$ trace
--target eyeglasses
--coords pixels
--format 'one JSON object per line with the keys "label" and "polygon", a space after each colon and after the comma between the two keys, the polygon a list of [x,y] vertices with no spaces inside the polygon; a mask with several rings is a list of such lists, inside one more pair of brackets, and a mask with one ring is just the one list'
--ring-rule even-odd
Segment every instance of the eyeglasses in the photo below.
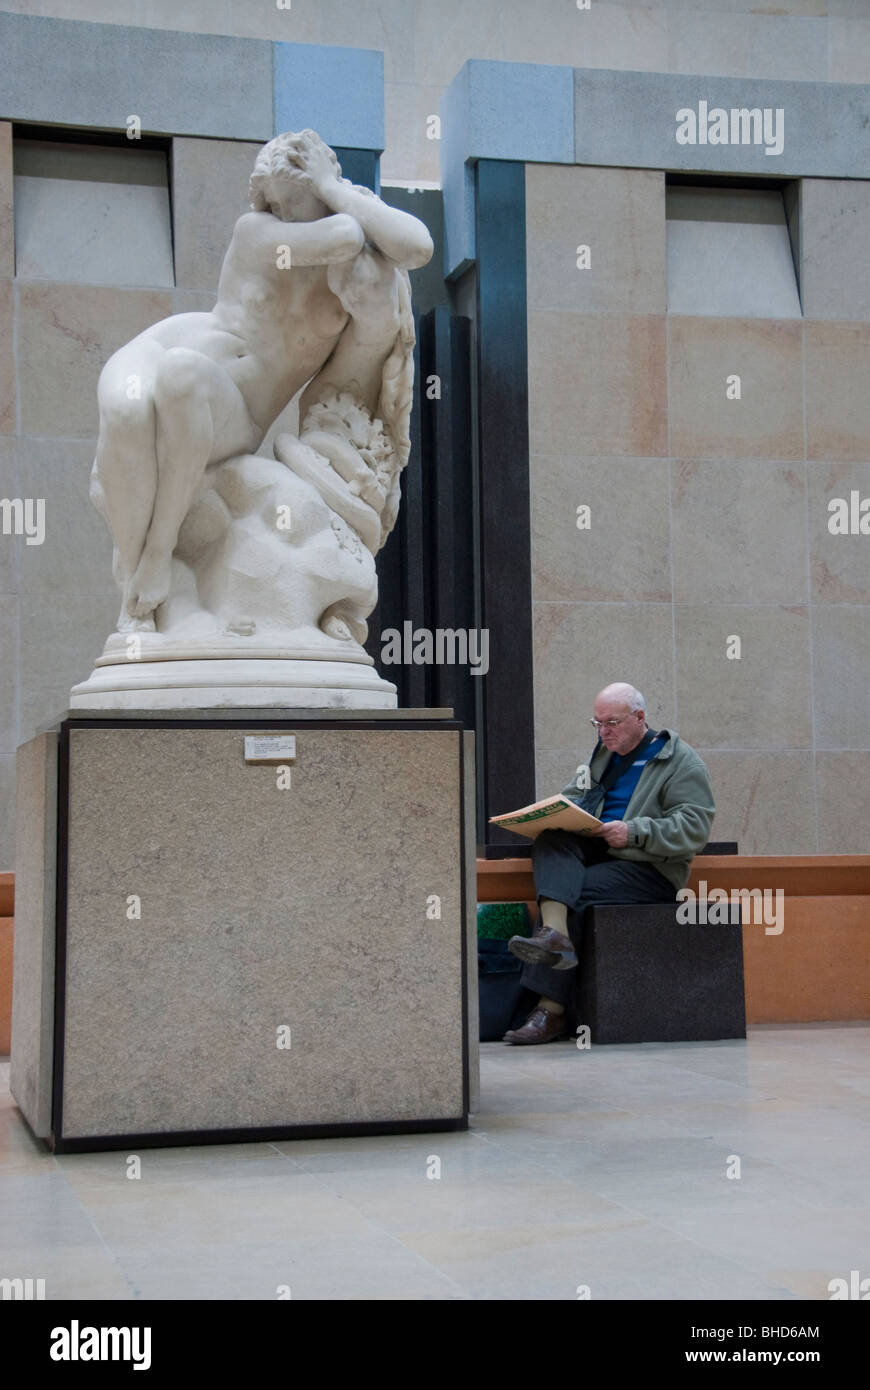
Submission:
{"label": "eyeglasses", "polygon": [[599,731],[602,727],[613,728],[625,721],[631,715],[626,715],[619,718],[602,721],[591,718],[589,722]]}

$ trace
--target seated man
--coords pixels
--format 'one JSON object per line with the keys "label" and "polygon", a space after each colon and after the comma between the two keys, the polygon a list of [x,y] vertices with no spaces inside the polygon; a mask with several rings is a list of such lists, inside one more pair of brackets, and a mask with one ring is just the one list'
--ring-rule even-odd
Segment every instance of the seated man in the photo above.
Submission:
{"label": "seated man", "polygon": [[604,823],[595,833],[583,836],[564,830],[543,831],[534,842],[532,859],[540,922],[532,938],[513,936],[508,948],[526,963],[521,982],[541,996],[522,1028],[506,1032],[504,1040],[514,1044],[544,1043],[566,1035],[570,1020],[565,1008],[573,999],[582,914],[593,903],[648,903],[676,901],[676,892],[687,883],[691,859],[708,841],[715,809],[707,768],[696,752],[673,731],[647,729],[644,697],[631,685],[616,682],[603,689],[595,700],[593,724],[600,736],[587,769],[582,766],[563,793]]}

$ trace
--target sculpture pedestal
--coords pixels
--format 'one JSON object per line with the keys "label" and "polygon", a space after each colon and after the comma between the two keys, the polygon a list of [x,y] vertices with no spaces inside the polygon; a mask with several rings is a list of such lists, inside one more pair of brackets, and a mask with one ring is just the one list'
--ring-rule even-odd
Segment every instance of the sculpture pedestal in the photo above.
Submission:
{"label": "sculpture pedestal", "polygon": [[70,697],[71,710],[178,710],[258,708],[271,709],[397,709],[397,687],[380,676],[370,655],[354,639],[338,640],[311,626],[283,633],[280,629],[244,636],[225,631],[171,636],[149,631],[110,635],[89,679],[73,687]]}
{"label": "sculpture pedestal", "polygon": [[[176,712],[72,717],[19,749],[12,1092],[34,1131],[59,1151],[280,1137],[464,1128],[476,1090],[477,1058],[473,782],[473,736],[437,711],[349,714],[309,710],[288,720],[286,711]],[[295,750],[261,741],[295,735]]]}
{"label": "sculpture pedestal", "polygon": [[125,711],[145,708],[152,710],[234,709],[241,707],[320,709],[396,710],[396,686],[381,679],[373,665],[306,660],[236,659],[151,661],[97,666],[88,680],[72,688],[70,699],[71,710],[104,710]]}

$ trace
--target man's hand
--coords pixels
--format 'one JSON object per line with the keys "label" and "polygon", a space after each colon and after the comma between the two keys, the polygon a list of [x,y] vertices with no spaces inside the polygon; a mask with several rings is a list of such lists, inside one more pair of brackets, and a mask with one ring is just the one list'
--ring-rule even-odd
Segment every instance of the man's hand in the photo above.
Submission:
{"label": "man's hand", "polygon": [[626,846],[628,841],[628,827],[624,821],[619,820],[604,823],[593,833],[604,838],[610,848],[622,848]]}

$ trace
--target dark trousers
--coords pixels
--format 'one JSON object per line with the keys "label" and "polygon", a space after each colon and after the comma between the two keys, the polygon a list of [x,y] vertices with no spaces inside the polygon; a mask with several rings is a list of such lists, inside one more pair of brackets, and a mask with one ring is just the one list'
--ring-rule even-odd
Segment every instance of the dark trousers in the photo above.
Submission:
{"label": "dark trousers", "polygon": [[[537,900],[547,898],[566,904],[568,932],[579,960],[582,937],[582,919],[586,908],[595,903],[621,904],[671,902],[676,901],[676,889],[666,878],[650,865],[610,857],[608,847],[600,837],[580,836],[566,830],[547,830],[534,840],[532,859]],[[520,980],[525,987],[571,1009],[577,984],[577,970],[557,971],[548,966],[525,965]]]}

